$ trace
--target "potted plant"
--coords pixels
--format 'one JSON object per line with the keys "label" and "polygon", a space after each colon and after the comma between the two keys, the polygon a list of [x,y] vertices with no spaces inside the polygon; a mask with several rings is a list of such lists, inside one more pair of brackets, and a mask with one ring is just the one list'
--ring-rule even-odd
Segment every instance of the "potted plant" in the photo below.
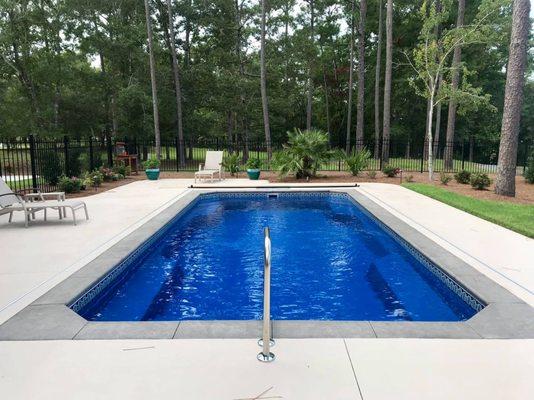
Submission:
{"label": "potted plant", "polygon": [[160,172],[159,165],[160,167],[160,162],[157,158],[153,157],[152,157],[148,159],[148,160],[144,162],[145,172],[149,180],[157,180],[159,177]]}
{"label": "potted plant", "polygon": [[259,159],[255,158],[249,158],[246,164],[247,170],[247,174],[250,180],[258,180],[260,175],[260,172],[261,162]]}

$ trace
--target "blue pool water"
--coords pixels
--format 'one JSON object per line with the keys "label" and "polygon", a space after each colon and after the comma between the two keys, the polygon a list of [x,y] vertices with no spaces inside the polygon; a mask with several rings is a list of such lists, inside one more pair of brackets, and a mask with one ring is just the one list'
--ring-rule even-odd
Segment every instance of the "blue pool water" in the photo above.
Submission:
{"label": "blue pool water", "polygon": [[238,320],[261,319],[263,291],[263,227],[270,226],[272,241],[272,318],[280,320],[363,320],[458,321],[471,317],[476,311],[437,276],[349,197],[341,194],[282,194],[277,197],[266,194],[244,195],[210,195],[202,197],[167,227],[162,237],[149,246],[116,280],[80,311],[85,318],[96,321],[179,320]]}

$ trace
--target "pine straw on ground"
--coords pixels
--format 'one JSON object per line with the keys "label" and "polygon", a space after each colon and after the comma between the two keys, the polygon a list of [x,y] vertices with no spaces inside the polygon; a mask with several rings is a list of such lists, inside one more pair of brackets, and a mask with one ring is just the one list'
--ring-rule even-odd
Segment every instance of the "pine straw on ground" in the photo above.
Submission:
{"label": "pine straw on ground", "polygon": [[[451,191],[457,193],[475,198],[482,199],[515,203],[520,204],[534,204],[534,185],[526,183],[522,176],[516,176],[516,197],[499,196],[494,193],[494,184],[495,176],[491,175],[492,184],[488,190],[475,190],[469,185],[458,184],[453,178],[446,186],[441,184],[439,178],[439,174],[435,174],[433,182],[429,182],[427,173],[409,172],[404,172],[402,178],[403,183],[409,180],[415,182],[435,185]],[[326,183],[330,184],[338,182],[343,183],[361,183],[365,182],[378,183],[401,184],[400,176],[393,178],[389,178],[380,172],[376,172],[376,176],[374,179],[370,178],[367,172],[362,172],[359,176],[355,177],[346,172],[334,172],[319,172],[317,177],[310,179],[310,183]],[[117,187],[131,183],[138,180],[143,180],[147,179],[144,173],[140,170],[139,175],[132,175],[123,180],[111,182],[105,182],[96,190],[92,188],[78,193],[69,194],[68,198],[84,197],[111,190]],[[260,179],[267,179],[273,183],[291,183],[293,182],[302,183],[307,181],[301,179],[298,180],[293,177],[279,178],[276,173],[272,172],[262,171]],[[194,179],[194,172],[161,172],[160,179]],[[238,178],[246,178],[246,174],[240,173]]]}

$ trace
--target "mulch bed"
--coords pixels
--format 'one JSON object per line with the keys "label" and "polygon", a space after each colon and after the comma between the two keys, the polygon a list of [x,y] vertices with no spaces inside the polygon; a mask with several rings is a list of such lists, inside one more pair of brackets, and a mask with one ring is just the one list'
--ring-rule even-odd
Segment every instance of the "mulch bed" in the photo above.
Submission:
{"label": "mulch bed", "polygon": [[[469,185],[458,184],[455,180],[451,180],[446,186],[439,182],[439,173],[434,176],[432,184],[463,195],[469,196],[474,198],[523,204],[534,204],[534,185],[527,184],[522,176],[516,176],[516,197],[512,198],[504,196],[499,196],[494,193],[494,186],[495,176],[491,174],[492,184],[488,190],[475,190]],[[366,172],[361,173],[359,177],[354,177],[346,172],[334,172],[322,172],[316,177],[309,181],[313,183],[333,183],[337,182],[348,183],[360,183],[364,182],[398,184],[401,183],[400,177],[390,178],[386,177],[381,172],[377,172],[374,179],[369,178]],[[104,182],[99,188],[86,190],[78,193],[69,194],[67,198],[85,197],[111,190],[117,187],[131,183],[138,180],[143,180],[147,179],[144,173],[140,172],[139,175],[130,176],[123,180],[111,182]],[[276,183],[302,183],[306,181],[302,180],[298,180],[293,177],[279,178],[276,173],[263,171],[259,179],[267,179],[271,182]],[[194,172],[161,172],[160,179],[194,179]],[[413,182],[429,184],[428,173],[408,172],[403,172],[403,182],[405,182],[410,175]],[[239,178],[246,178],[246,174],[240,174]]]}

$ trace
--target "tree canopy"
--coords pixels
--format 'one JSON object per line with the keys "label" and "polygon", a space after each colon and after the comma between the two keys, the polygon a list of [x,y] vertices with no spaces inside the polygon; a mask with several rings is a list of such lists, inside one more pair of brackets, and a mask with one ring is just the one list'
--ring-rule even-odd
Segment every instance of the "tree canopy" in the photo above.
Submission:
{"label": "tree canopy", "polygon": [[[120,137],[153,138],[154,130],[144,1],[136,0],[0,0],[0,138],[29,135],[82,137],[110,134]],[[165,139],[177,137],[177,108],[175,94],[175,74],[169,40],[173,40],[176,49],[182,96],[183,134],[185,139],[234,137],[265,141],[260,84],[260,48],[262,0],[175,0],[171,1],[174,38],[168,35],[169,16],[167,0],[150,0],[161,137]],[[380,6],[385,7],[385,1],[366,0],[365,30],[358,34],[361,2],[355,1],[354,13],[351,1],[315,0],[270,0],[265,3],[265,70],[272,141],[285,141],[289,130],[306,127],[309,89],[312,101],[311,126],[328,132],[333,143],[345,145],[351,57],[351,24],[356,28],[355,43],[364,39],[365,92],[363,98],[363,137],[370,145],[375,141],[375,71],[378,64],[384,72],[384,60],[377,60]],[[477,40],[462,49],[459,96],[483,96],[485,107],[478,102],[459,101],[455,138],[499,139],[511,25],[511,0],[476,0],[466,2],[465,23],[467,27],[484,14],[484,40]],[[414,56],[417,63],[421,64],[421,38],[431,34],[439,22],[445,48],[455,38],[456,2],[441,0],[449,5],[445,12],[437,14],[428,6],[428,19],[420,11],[429,1],[395,0],[393,4],[393,56],[391,102],[391,139],[422,141],[425,135],[427,101],[413,83],[421,76],[406,60],[406,54]],[[521,123],[520,140],[532,139],[534,83],[530,79],[525,87],[524,114]],[[356,119],[352,118],[350,125],[352,140],[356,137]],[[533,65],[529,57],[527,76],[532,77]],[[446,58],[447,75],[452,63],[452,55]],[[358,86],[358,74],[354,74],[354,91]],[[446,127],[446,108],[440,123]],[[356,67],[361,56],[354,52]],[[436,47],[429,50],[433,55],[440,50]]]}

